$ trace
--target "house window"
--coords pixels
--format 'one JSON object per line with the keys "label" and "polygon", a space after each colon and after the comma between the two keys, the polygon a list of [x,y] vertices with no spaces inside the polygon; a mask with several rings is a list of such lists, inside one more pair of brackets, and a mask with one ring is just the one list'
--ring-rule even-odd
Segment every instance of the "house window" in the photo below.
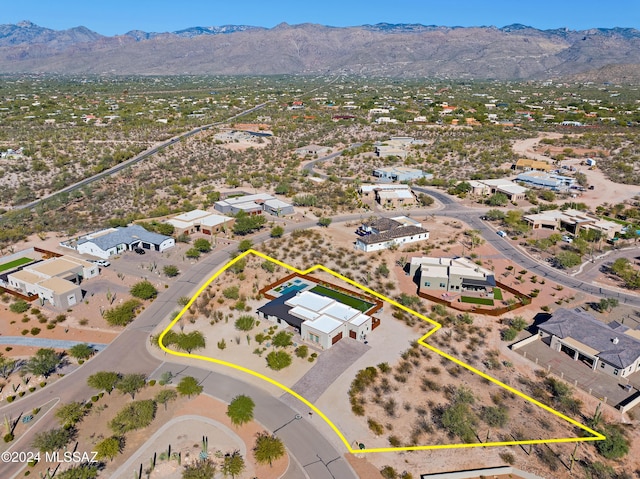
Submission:
{"label": "house window", "polygon": [[440,285],[441,289],[442,288],[446,287],[446,284],[441,282]]}
{"label": "house window", "polygon": [[602,362],[600,362],[600,366],[601,368],[605,368],[605,364]]}
{"label": "house window", "polygon": [[430,286],[430,282],[429,281],[425,281],[424,285],[425,287],[429,287]]}

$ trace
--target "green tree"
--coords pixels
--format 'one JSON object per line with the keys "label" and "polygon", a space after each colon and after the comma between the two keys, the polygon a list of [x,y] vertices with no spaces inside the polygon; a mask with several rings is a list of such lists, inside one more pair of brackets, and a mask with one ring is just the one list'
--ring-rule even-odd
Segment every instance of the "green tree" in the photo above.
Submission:
{"label": "green tree", "polygon": [[318,225],[322,227],[327,227],[332,223],[332,219],[328,217],[320,217],[318,221]]}
{"label": "green tree", "polygon": [[629,443],[618,427],[612,425],[606,427],[604,434],[606,435],[606,440],[596,442],[596,447],[599,453],[604,457],[608,459],[618,459],[624,457],[629,451]]}
{"label": "green tree", "polygon": [[6,357],[0,352],[0,377],[4,379],[8,379],[8,378],[17,368],[18,362],[14,359]]}
{"label": "green tree", "polygon": [[206,341],[204,336],[202,332],[198,331],[193,331],[189,333],[182,333],[176,334],[174,339],[172,340],[175,345],[180,349],[189,353],[189,354],[194,350],[198,349],[202,349],[206,347]]}
{"label": "green tree", "polygon": [[141,299],[146,300],[154,298],[157,296],[158,292],[152,283],[146,280],[134,284],[130,290],[130,294],[135,297]]}
{"label": "green tree", "polygon": [[179,394],[183,396],[188,396],[189,398],[193,395],[199,395],[203,391],[203,387],[198,382],[196,378],[189,376],[185,376],[178,384],[176,389]]}
{"label": "green tree", "polygon": [[197,259],[199,258],[201,254],[199,250],[196,248],[194,247],[189,249],[185,252],[185,256],[190,259]]}
{"label": "green tree", "polygon": [[242,315],[235,321],[234,325],[237,330],[242,331],[249,331],[254,328],[256,322],[254,318],[250,315]]}
{"label": "green tree", "polygon": [[166,276],[169,277],[174,277],[178,275],[179,273],[179,269],[174,265],[167,265],[163,267],[163,271]]}
{"label": "green tree", "polygon": [[496,209],[492,209],[488,211],[487,212],[485,216],[488,220],[496,221],[497,220],[504,220],[506,216],[504,212],[500,210]]}
{"label": "green tree", "polygon": [[121,453],[124,447],[124,438],[120,436],[112,436],[107,438],[96,444],[95,449],[97,459],[105,459],[107,458],[111,461],[119,454]]}
{"label": "green tree", "polygon": [[283,443],[280,438],[271,435],[265,432],[258,434],[255,445],[253,450],[256,461],[261,464],[269,464],[271,467],[273,461],[278,459],[285,454],[285,448]]}
{"label": "green tree", "polygon": [[80,343],[82,344],[77,344],[71,347],[68,351],[69,355],[77,359],[85,360],[89,358],[93,355],[95,351],[93,347],[85,343]]}
{"label": "green tree", "polygon": [[291,355],[283,351],[272,351],[267,355],[266,359],[268,367],[276,371],[278,371],[287,367],[291,364],[292,360]]}
{"label": "green tree", "polygon": [[250,233],[261,228],[266,222],[266,218],[262,215],[250,215],[243,211],[242,211],[237,214],[235,218],[235,222],[233,228],[234,233],[240,235],[245,235]]}
{"label": "green tree", "polygon": [[272,228],[270,232],[270,236],[273,238],[278,238],[282,237],[284,233],[284,228],[281,226],[277,225]]}
{"label": "green tree", "polygon": [[568,251],[562,251],[555,256],[556,263],[562,268],[566,269],[574,267],[581,263],[581,256],[576,253]]}
{"label": "green tree", "polygon": [[177,397],[177,392],[173,389],[163,389],[157,393],[155,397],[155,401],[159,404],[164,405],[165,411],[167,408],[167,404],[171,401],[175,400]]}
{"label": "green tree", "polygon": [[507,204],[509,200],[507,196],[503,193],[498,192],[490,196],[486,201],[486,203],[490,206],[503,206]]}
{"label": "green tree", "polygon": [[85,407],[83,403],[79,402],[72,402],[70,403],[64,404],[57,409],[55,413],[56,418],[60,421],[61,426],[66,427],[74,426],[77,423],[85,416],[88,411]]}
{"label": "green tree", "polygon": [[198,238],[200,239],[195,240],[193,245],[195,249],[202,253],[206,253],[211,251],[211,243],[207,240],[203,238]]}
{"label": "green tree", "polygon": [[155,417],[157,406],[154,400],[149,399],[145,400],[134,401],[128,404],[120,411],[116,415],[109,423],[109,426],[116,435],[121,435],[127,432],[143,428],[151,424]]}
{"label": "green tree", "polygon": [[99,391],[106,391],[109,395],[114,388],[115,388],[121,377],[119,373],[115,372],[105,371],[101,371],[92,375],[87,378],[87,384],[91,387]]}
{"label": "green tree", "polygon": [[285,331],[279,331],[273,338],[273,346],[277,347],[284,348],[293,344],[291,339],[293,335],[289,332]]}
{"label": "green tree", "polygon": [[227,409],[227,415],[235,426],[240,426],[253,420],[255,403],[249,396],[243,395],[238,395],[232,399]]}
{"label": "green tree", "polygon": [[26,362],[25,370],[36,375],[41,375],[47,378],[57,369],[61,361],[61,355],[54,350],[49,348],[44,348],[39,350]]}
{"label": "green tree", "polygon": [[222,472],[224,476],[231,476],[233,479],[244,471],[246,466],[243,458],[240,453],[236,450],[231,454],[225,456],[224,461],[222,465]]}
{"label": "green tree", "polygon": [[304,345],[299,345],[295,350],[295,352],[296,356],[302,359],[306,358],[308,355],[308,346]]}
{"label": "green tree", "polygon": [[70,468],[64,471],[55,474],[56,479],[95,479],[98,475],[98,466],[84,463]]}
{"label": "green tree", "polygon": [[30,306],[27,302],[21,299],[19,299],[12,303],[9,307],[10,311],[20,314],[25,312],[29,310]]}
{"label": "green tree", "polygon": [[504,406],[496,406],[494,407],[486,407],[482,410],[481,417],[482,420],[492,427],[503,427],[507,424],[509,417],[508,408]]}
{"label": "green tree", "polygon": [[57,428],[36,434],[32,443],[32,446],[42,452],[52,452],[61,449],[69,443],[76,435],[76,430],[73,428]]}
{"label": "green tree", "polygon": [[470,443],[476,441],[474,428],[477,422],[475,416],[469,406],[463,402],[456,402],[445,410],[442,416],[442,426],[452,434],[457,435],[464,443]]}
{"label": "green tree", "polygon": [[215,474],[216,470],[215,466],[210,459],[199,459],[196,463],[185,466],[185,467],[182,473],[182,479],[213,479]]}
{"label": "green tree", "polygon": [[122,376],[121,378],[116,384],[116,388],[122,393],[131,395],[132,399],[136,399],[135,398],[136,393],[146,385],[146,378],[145,374],[139,373],[132,373]]}
{"label": "green tree", "polygon": [[136,299],[132,299],[123,303],[119,306],[105,311],[103,318],[111,325],[114,326],[125,326],[131,322],[135,317],[136,309],[140,306],[140,302]]}
{"label": "green tree", "polygon": [[238,249],[239,252],[243,252],[247,251],[252,248],[253,244],[253,242],[249,239],[245,239],[239,242]]}

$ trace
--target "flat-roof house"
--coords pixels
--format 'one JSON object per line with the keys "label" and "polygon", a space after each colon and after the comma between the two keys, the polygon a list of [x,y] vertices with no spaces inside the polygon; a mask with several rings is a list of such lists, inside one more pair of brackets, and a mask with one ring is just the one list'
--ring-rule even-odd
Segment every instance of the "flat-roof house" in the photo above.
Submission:
{"label": "flat-roof house", "polygon": [[361,185],[359,188],[359,192],[363,198],[369,198],[373,196],[377,202],[383,206],[391,207],[404,206],[410,206],[416,204],[416,199],[408,184],[378,184],[376,185]]}
{"label": "flat-roof house", "polygon": [[546,321],[538,326],[539,336],[543,338],[550,338],[549,344],[552,349],[564,352],[576,359],[586,363],[595,371],[600,371],[613,376],[626,377],[637,371],[640,365],[640,339],[639,332],[614,321],[608,324],[603,323],[580,309],[574,310],[560,308]]}
{"label": "flat-roof house", "polygon": [[10,287],[21,293],[28,295],[38,295],[42,302],[47,301],[54,307],[62,309],[69,308],[82,300],[82,292],[80,286],[81,281],[99,275],[99,266],[81,259],[68,256],[62,256],[31,264],[18,271],[11,273],[7,276],[7,282]]}
{"label": "flat-roof house", "polygon": [[429,179],[434,178],[432,174],[425,172],[421,170],[407,167],[383,167],[374,169],[372,174],[373,176],[391,181],[409,181],[421,178]]}
{"label": "flat-roof house", "polygon": [[439,290],[451,292],[476,291],[483,291],[491,294],[496,285],[496,281],[493,272],[477,265],[467,258],[415,257],[411,259],[409,273],[417,282],[420,290]]}
{"label": "flat-roof house", "polygon": [[[476,181],[486,186],[487,194],[491,194],[500,193],[505,194],[510,201],[524,200],[527,189],[507,179],[487,179]],[[471,188],[474,188],[473,184]]]}
{"label": "flat-roof house", "polygon": [[132,250],[137,247],[161,252],[176,245],[175,240],[171,237],[148,231],[139,225],[131,225],[126,227],[111,228],[86,235],[78,240],[76,249],[79,253],[92,255],[105,259],[128,250]]}
{"label": "flat-roof house", "polygon": [[296,154],[304,156],[309,155],[316,156],[327,155],[331,153],[331,148],[313,144],[296,149],[295,152]]}
{"label": "flat-roof house", "polygon": [[531,171],[539,171],[548,172],[553,168],[548,162],[544,161],[525,158],[519,158],[516,162],[512,168],[516,170]]}
{"label": "flat-roof house", "polygon": [[294,291],[281,296],[271,301],[258,309],[259,316],[282,324],[283,322],[295,328],[300,334],[303,340],[320,345],[323,349],[327,349],[345,336],[355,339],[364,340],[366,336],[372,329],[372,318],[358,310],[328,297],[317,294],[310,291],[298,292]]}
{"label": "flat-roof house", "polygon": [[516,181],[522,182],[528,185],[540,188],[549,189],[553,191],[565,191],[575,184],[575,178],[538,171],[530,171],[528,172],[521,173],[516,177]]}
{"label": "flat-roof house", "polygon": [[270,194],[262,193],[251,195],[246,195],[224,199],[214,203],[214,208],[224,214],[230,214],[234,215],[242,211],[248,214],[260,214],[264,211],[275,216],[282,216],[291,215],[295,213],[294,209],[292,205],[283,201],[277,199]]}
{"label": "flat-roof house", "polygon": [[212,236],[232,226],[235,220],[229,217],[216,214],[206,211],[197,209],[177,215],[164,221],[174,227],[176,235],[200,233]]}
{"label": "flat-roof house", "polygon": [[357,232],[360,236],[356,241],[355,247],[366,252],[376,251],[419,241],[427,240],[429,237],[429,231],[423,228],[421,223],[406,216],[400,216],[393,218],[380,218],[374,221],[361,225]]}
{"label": "flat-roof house", "polygon": [[593,229],[601,232],[605,238],[609,239],[613,238],[622,231],[622,225],[611,221],[603,220],[594,215],[576,210],[568,209],[564,211],[560,210],[550,210],[536,214],[524,215],[522,219],[530,225],[534,229],[563,229],[573,234],[578,234],[581,229]]}

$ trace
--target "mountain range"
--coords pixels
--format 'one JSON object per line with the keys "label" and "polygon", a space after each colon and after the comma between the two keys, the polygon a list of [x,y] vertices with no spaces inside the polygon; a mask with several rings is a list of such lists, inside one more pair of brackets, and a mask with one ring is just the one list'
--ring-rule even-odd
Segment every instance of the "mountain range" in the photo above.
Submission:
{"label": "mountain range", "polygon": [[617,66],[624,71],[623,77],[637,78],[640,71],[640,31],[632,28],[593,29],[578,31],[566,29],[542,30],[519,24],[502,27],[450,27],[383,23],[350,27],[335,27],[312,24],[289,25],[285,23],[269,28],[241,25],[194,27],[172,32],[159,33],[134,30],[122,35],[103,36],[82,26],[58,31],[26,22],[0,25],[0,73],[131,74],[153,75],[164,74],[312,74],[341,72],[360,75],[416,78],[421,77],[461,79],[541,79],[571,76],[593,71],[606,72],[603,67]]}

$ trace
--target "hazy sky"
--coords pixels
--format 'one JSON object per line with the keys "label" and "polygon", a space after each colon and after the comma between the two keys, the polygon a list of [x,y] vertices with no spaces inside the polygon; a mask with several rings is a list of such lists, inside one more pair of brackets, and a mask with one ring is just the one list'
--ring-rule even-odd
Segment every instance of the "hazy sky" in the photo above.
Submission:
{"label": "hazy sky", "polygon": [[577,30],[599,27],[611,28],[616,26],[640,28],[640,0],[456,0],[300,0],[292,1],[270,0],[181,0],[5,0],[0,11],[0,24],[28,20],[47,28],[64,29],[81,25],[105,35],[121,34],[134,29],[160,32],[177,30],[193,26],[206,26],[230,24],[240,24],[272,27],[282,22],[293,24],[309,22],[335,26],[370,24],[381,22],[396,23],[421,23],[427,25],[464,26],[503,26],[515,23],[520,23],[543,29],[566,27]]}

